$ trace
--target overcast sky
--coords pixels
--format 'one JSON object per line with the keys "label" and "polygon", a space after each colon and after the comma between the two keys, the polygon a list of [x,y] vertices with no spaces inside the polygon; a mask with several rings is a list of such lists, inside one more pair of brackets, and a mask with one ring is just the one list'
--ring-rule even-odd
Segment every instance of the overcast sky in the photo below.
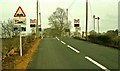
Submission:
{"label": "overcast sky", "polygon": [[[72,31],[74,31],[74,25],[73,27],[74,23],[74,19],[80,19],[80,21],[81,31],[85,31],[85,20],[86,22],[85,17],[86,17],[85,13],[86,15],[85,9],[86,5],[85,7],[85,1],[87,0],[39,0],[40,9],[42,16],[42,28],[46,28],[49,27],[48,22],[49,24],[48,19],[48,17],[55,11],[57,7],[60,7],[66,10],[68,7],[69,13],[69,20],[72,21]],[[92,30],[93,30],[93,22],[92,15],[96,15],[96,17],[100,16],[100,32],[106,32],[108,30],[114,30],[118,28],[118,1],[120,0],[89,0],[89,31]],[[18,7],[21,6],[24,11],[26,15],[27,23],[26,21],[27,33],[29,33],[30,29],[30,19],[32,19],[36,18],[36,0],[0,0],[0,10],[1,8],[0,15],[0,21],[6,20],[6,22],[9,18],[13,19],[14,17],[14,15]],[[96,32],[97,30],[97,22],[96,24]]]}

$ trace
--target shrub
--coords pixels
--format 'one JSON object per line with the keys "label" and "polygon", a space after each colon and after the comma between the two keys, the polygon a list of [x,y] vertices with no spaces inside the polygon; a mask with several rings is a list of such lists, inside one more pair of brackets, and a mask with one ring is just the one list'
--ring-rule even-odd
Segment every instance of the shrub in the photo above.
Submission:
{"label": "shrub", "polygon": [[88,41],[95,43],[99,42],[98,41],[98,37],[97,39],[98,35],[89,35],[88,37]]}
{"label": "shrub", "polygon": [[103,35],[97,34],[99,35],[92,35],[88,36],[90,42],[91,42],[103,45],[110,46],[116,48],[118,48],[118,45],[120,45],[120,37],[116,36],[115,35],[112,39],[112,37],[108,35]]}
{"label": "shrub", "polygon": [[33,40],[34,42],[35,36],[36,35],[28,35],[26,38],[28,43],[32,42]]}
{"label": "shrub", "polygon": [[99,35],[97,38],[99,42],[100,40],[101,44],[105,44],[104,45],[112,43],[111,42],[111,38],[109,36],[105,35]]}

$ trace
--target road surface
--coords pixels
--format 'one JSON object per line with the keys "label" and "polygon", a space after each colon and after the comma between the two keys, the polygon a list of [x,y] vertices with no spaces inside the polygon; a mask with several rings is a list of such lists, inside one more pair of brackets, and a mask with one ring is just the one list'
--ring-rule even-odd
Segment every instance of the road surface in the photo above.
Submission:
{"label": "road surface", "polygon": [[30,63],[29,62],[28,69],[87,69],[106,70],[108,71],[112,69],[118,69],[118,51],[119,50],[108,47],[107,47],[100,45],[94,44],[89,42],[78,40],[71,38],[59,38],[55,37],[57,38],[43,38],[40,43],[38,47],[38,49],[35,53],[31,62]]}

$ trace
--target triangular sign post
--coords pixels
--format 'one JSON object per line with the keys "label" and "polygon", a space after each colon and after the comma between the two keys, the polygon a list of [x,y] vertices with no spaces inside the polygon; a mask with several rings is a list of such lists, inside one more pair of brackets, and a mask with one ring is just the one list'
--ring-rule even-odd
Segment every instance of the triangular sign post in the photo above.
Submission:
{"label": "triangular sign post", "polygon": [[15,14],[14,13],[14,17],[26,17],[25,13],[24,12],[20,6],[19,6]]}
{"label": "triangular sign post", "polygon": [[[21,17],[26,17],[25,13],[24,12],[20,6],[19,6],[15,14],[14,13],[14,17],[19,17],[19,19],[14,21],[18,23],[19,23],[19,27],[21,28],[21,22],[22,23],[23,23],[25,22],[21,20],[20,21]],[[20,30],[20,56],[24,55],[21,53],[23,53],[22,50],[22,38],[21,33],[21,29]]]}

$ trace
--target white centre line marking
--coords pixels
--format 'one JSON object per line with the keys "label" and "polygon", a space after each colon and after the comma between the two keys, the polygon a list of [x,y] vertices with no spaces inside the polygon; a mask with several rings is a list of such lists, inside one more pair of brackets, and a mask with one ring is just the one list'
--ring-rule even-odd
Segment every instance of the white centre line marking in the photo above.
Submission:
{"label": "white centre line marking", "polygon": [[93,63],[99,67],[106,71],[111,71],[105,67],[92,59],[90,57],[86,56],[85,57],[85,58]]}
{"label": "white centre line marking", "polygon": [[57,40],[61,40],[59,39],[56,37]]}
{"label": "white centre line marking", "polygon": [[81,52],[77,50],[69,45],[66,46],[78,53],[79,53]]}
{"label": "white centre line marking", "polygon": [[61,41],[61,43],[66,44],[65,42]]}

